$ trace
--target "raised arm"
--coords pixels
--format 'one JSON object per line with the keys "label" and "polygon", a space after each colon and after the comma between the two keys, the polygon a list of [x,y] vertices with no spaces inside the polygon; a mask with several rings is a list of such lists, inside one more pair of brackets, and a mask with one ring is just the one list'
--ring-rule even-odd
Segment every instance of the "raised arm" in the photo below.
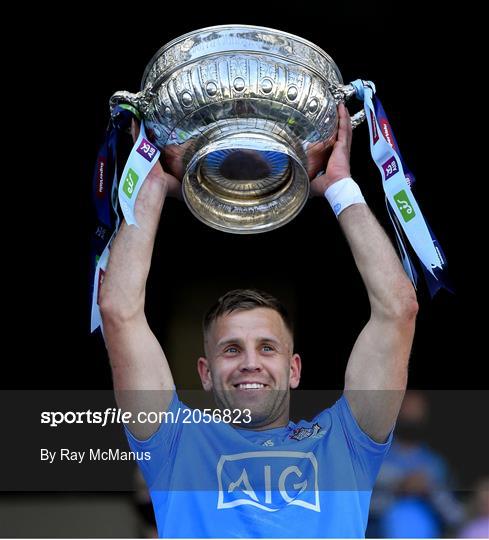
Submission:
{"label": "raised arm", "polygon": [[[385,440],[395,423],[406,388],[408,362],[415,330],[415,321],[418,308],[415,292],[388,237],[367,206],[361,203],[349,206],[339,214],[339,222],[349,244],[356,264],[368,293],[371,311],[370,318],[355,343],[348,362],[345,377],[345,394],[354,415],[362,429],[380,443]],[[340,123],[338,137],[325,173],[310,184],[315,195],[323,195],[324,191],[338,180],[350,176],[349,159],[352,135],[350,118],[345,106],[339,105]]]}
{"label": "raised arm", "polygon": [[[162,348],[148,325],[144,312],[146,283],[150,267],[155,238],[164,202],[167,195],[179,195],[181,185],[175,178],[163,171],[161,165],[157,162],[140,190],[134,213],[139,226],[128,226],[124,220],[112,246],[108,265],[100,293],[100,306],[104,329],[104,337],[110,360],[115,394],[119,407],[136,415],[140,411],[163,411],[167,409],[174,391],[174,384],[171,372]],[[127,425],[138,439],[148,438],[158,428],[158,424],[137,423]],[[133,139],[137,137],[138,127],[133,123]]]}

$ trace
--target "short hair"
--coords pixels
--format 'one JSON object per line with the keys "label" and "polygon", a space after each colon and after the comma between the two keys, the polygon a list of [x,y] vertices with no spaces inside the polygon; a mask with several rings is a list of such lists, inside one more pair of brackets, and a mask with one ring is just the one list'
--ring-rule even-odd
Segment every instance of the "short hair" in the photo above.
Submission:
{"label": "short hair", "polygon": [[257,289],[234,289],[221,296],[213,306],[208,310],[203,319],[203,332],[205,337],[212,323],[219,317],[230,313],[234,311],[245,311],[260,308],[268,308],[274,310],[279,314],[293,337],[294,332],[292,319],[284,305],[276,298],[270,294]]}

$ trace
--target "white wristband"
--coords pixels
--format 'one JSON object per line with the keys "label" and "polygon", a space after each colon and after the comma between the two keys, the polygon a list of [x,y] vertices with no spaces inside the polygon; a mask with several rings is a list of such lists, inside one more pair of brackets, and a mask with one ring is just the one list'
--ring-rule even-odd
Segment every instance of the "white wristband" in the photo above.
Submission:
{"label": "white wristband", "polygon": [[335,182],[325,190],[324,195],[328,201],[337,218],[341,212],[351,205],[359,203],[367,204],[366,203],[359,186],[351,177],[347,177]]}

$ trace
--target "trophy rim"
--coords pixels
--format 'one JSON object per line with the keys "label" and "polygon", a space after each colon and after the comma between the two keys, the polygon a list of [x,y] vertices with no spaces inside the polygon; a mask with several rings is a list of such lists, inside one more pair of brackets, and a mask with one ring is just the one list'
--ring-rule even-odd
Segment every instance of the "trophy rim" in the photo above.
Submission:
{"label": "trophy rim", "polygon": [[[190,37],[200,33],[215,30],[236,29],[240,28],[267,31],[296,40],[301,43],[313,49],[319,54],[324,57],[334,70],[338,78],[340,84],[343,84],[343,79],[340,70],[330,55],[320,47],[314,43],[304,38],[286,31],[280,30],[274,28],[256,25],[242,24],[224,24],[222,25],[216,25],[200,28],[181,35],[173,39],[159,48],[146,65],[141,81],[140,89],[144,90],[147,77],[157,59],[167,50]],[[305,63],[303,65],[320,76],[322,75],[313,68]]]}

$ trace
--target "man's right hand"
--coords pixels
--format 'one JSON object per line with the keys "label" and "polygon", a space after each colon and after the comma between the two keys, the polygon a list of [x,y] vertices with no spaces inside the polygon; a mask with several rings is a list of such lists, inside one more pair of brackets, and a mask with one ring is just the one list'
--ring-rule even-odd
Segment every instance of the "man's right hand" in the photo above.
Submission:
{"label": "man's right hand", "polygon": [[[160,183],[164,184],[167,188],[166,195],[172,197],[182,200],[181,183],[177,178],[164,170],[159,160],[157,160],[154,166],[151,170],[146,179],[145,184]],[[140,130],[139,123],[133,118],[131,128],[131,133],[134,144],[139,136]],[[145,186],[144,183],[138,196],[138,200],[146,194],[141,193]]]}

